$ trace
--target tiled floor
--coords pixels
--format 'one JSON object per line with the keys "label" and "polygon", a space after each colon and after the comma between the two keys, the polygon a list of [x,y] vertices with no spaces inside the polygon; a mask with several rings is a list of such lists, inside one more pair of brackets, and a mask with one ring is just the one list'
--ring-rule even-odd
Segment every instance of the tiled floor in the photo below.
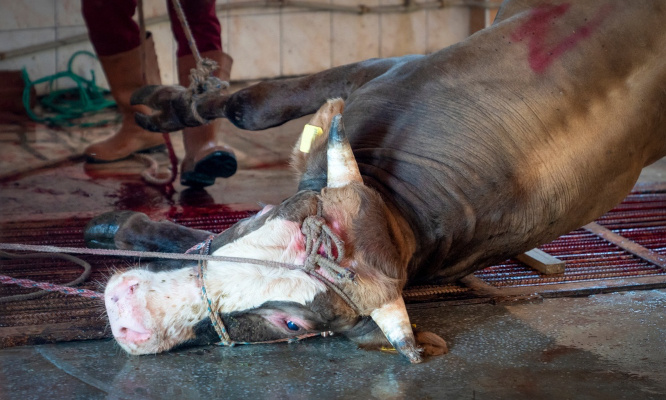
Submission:
{"label": "tiled floor", "polygon": [[[198,348],[151,356],[127,357],[110,340],[21,347],[0,350],[0,399],[80,398],[84,399],[115,398],[264,398],[268,399],[351,398],[406,399],[419,398],[540,399],[580,398],[587,399],[657,399],[666,397],[666,290],[654,290],[572,298],[548,299],[536,304],[447,306],[434,304],[410,306],[410,313],[417,326],[438,333],[448,341],[451,353],[419,365],[410,365],[395,354],[363,352],[345,338],[313,339],[299,344]],[[5,178],[0,180],[0,221],[59,218],[65,215],[91,216],[113,209],[163,210],[210,202],[257,208],[257,202],[277,203],[292,193],[296,186],[285,160],[304,122],[300,120],[265,132],[244,132],[227,127],[222,139],[239,150],[240,172],[204,191],[188,191],[176,183],[174,193],[145,184],[137,175],[144,166],[134,160],[108,165],[87,165],[75,157],[91,139],[110,131],[112,127],[58,132],[29,124],[0,126],[0,168]],[[643,171],[642,182],[665,181],[666,160]],[[178,152],[182,154],[182,144],[175,140]]]}

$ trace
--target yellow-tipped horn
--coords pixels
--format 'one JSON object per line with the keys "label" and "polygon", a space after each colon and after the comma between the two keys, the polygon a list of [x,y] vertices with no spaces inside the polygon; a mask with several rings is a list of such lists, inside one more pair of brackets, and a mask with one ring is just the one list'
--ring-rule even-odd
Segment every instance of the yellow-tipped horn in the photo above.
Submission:
{"label": "yellow-tipped horn", "polygon": [[407,357],[411,363],[419,363],[422,361],[421,350],[416,345],[412,327],[410,323],[405,304],[401,295],[395,300],[385,304],[371,312],[371,316],[382,331],[388,340],[398,352]]}
{"label": "yellow-tipped horn", "polygon": [[350,145],[344,131],[344,127],[341,120],[341,113],[333,118],[329,132],[327,156],[328,167],[327,178],[327,186],[331,188],[342,187],[352,182],[358,182],[363,183],[363,181]]}

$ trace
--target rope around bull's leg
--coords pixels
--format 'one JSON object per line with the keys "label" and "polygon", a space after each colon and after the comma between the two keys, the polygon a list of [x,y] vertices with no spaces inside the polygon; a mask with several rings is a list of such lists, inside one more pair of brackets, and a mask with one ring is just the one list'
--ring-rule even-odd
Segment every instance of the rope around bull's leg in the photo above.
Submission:
{"label": "rope around bull's leg", "polygon": [[180,23],[187,38],[188,45],[195,60],[197,67],[196,69],[192,69],[190,74],[191,86],[199,87],[204,84],[206,80],[210,77],[211,73],[219,67],[215,61],[208,59],[203,59],[200,54],[194,38],[179,0],[172,0],[173,5]]}
{"label": "rope around bull's leg", "polygon": [[[77,257],[66,254],[59,253],[47,254],[40,253],[20,254],[16,254],[0,251],[0,258],[18,259],[51,258],[55,257],[67,260],[82,266],[84,269],[83,273],[75,280],[62,285],[56,285],[48,283],[41,283],[24,279],[18,279],[3,275],[0,275],[0,282],[8,284],[17,284],[24,287],[36,287],[46,289],[39,291],[26,294],[0,297],[0,303],[4,303],[28,300],[38,298],[54,291],[60,291],[69,294],[79,294],[89,292],[102,296],[95,292],[84,289],[73,289],[72,287],[77,285],[87,280],[91,272],[91,265],[87,262]],[[62,290],[63,287],[70,290]]]}
{"label": "rope around bull's leg", "polygon": [[[190,71],[190,85],[188,89],[191,100],[192,114],[202,125],[208,122],[201,117],[196,109],[196,96],[209,90],[227,88],[228,84],[211,75],[219,67],[215,61],[208,59],[202,59],[179,0],[172,0],[173,5],[188,42],[191,51],[196,63],[197,67]],[[171,173],[168,178],[158,178],[158,164],[152,157],[142,154],[135,154],[136,158],[147,163],[149,167],[141,173],[142,178],[150,184],[170,186],[175,180],[178,173],[178,161],[169,135],[166,131],[163,135],[166,144],[171,164]],[[141,41],[141,65],[145,83],[146,77],[145,44],[145,24],[143,12],[143,1],[139,0],[138,4]]]}

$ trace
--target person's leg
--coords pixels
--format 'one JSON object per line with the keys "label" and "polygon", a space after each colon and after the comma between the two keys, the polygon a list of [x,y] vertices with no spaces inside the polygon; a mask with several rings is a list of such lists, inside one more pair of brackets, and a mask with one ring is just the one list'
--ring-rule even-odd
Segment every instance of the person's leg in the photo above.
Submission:
{"label": "person's leg", "polygon": [[[206,125],[194,128],[186,128],[183,132],[183,138],[186,154],[181,164],[181,183],[186,186],[201,187],[212,185],[217,177],[229,177],[235,173],[237,166],[236,160],[232,149],[217,144],[217,136],[220,132],[220,121],[214,121]],[[181,2],[198,49],[202,57],[211,59],[217,62],[220,67],[213,74],[224,81],[228,81],[231,67],[233,61],[229,55],[222,51],[220,24],[215,12],[215,0],[192,0],[187,2]],[[170,0],[169,11],[172,23],[172,29],[178,45],[177,60],[179,83],[184,86],[189,86],[189,71],[197,66],[192,54],[182,27]]]}
{"label": "person's leg", "polygon": [[[142,106],[131,106],[129,100],[132,93],[144,85],[161,83],[153,41],[150,37],[145,40],[145,50],[141,50],[139,28],[132,18],[136,8],[136,0],[82,0],[82,11],[88,30],[90,38],[104,71],[112,93],[122,117],[122,127],[112,136],[87,148],[84,152],[90,162],[110,162],[126,158],[135,152],[148,150],[164,145],[161,135],[143,130],[134,122],[134,112],[145,112],[149,110]],[[145,76],[141,68],[142,57],[145,53]]]}
{"label": "person's leg", "polygon": [[139,46],[140,40],[139,27],[132,18],[136,10],[137,0],[117,0],[113,1],[103,0],[81,0],[81,6],[82,14],[86,24],[91,42],[98,56],[109,56],[125,52],[134,49]]}

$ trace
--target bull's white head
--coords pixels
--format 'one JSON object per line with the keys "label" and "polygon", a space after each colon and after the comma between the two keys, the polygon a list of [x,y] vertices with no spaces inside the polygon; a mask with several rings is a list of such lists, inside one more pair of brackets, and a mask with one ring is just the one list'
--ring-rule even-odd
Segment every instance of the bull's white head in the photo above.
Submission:
{"label": "bull's white head", "polygon": [[[332,276],[328,276],[358,307],[357,312],[324,284],[303,271],[249,263],[209,262],[205,285],[214,310],[222,319],[233,341],[250,342],[289,338],[312,332],[333,331],[347,336],[365,348],[382,347],[389,343],[412,362],[419,362],[421,358],[401,294],[406,278],[407,265],[414,250],[414,240],[405,222],[384,203],[378,193],[364,184],[339,118],[327,134],[334,116],[342,113],[343,101],[336,100],[327,102],[311,120],[311,124],[323,127],[325,133],[315,140],[310,154],[296,152],[292,161],[301,174],[301,190],[278,206],[266,208],[256,215],[240,222],[212,242],[214,256],[243,257],[303,265],[305,258],[305,239],[300,225],[306,217],[316,214],[319,201],[328,225],[345,243],[344,258],[339,264],[355,272],[355,282],[339,282]],[[201,283],[196,265],[190,263],[166,270],[134,269],[115,275],[109,280],[105,293],[105,301],[113,333],[120,346],[131,354],[157,353],[183,345],[216,343],[219,338],[211,324],[207,308],[201,297]],[[158,224],[137,217],[135,225]]]}

